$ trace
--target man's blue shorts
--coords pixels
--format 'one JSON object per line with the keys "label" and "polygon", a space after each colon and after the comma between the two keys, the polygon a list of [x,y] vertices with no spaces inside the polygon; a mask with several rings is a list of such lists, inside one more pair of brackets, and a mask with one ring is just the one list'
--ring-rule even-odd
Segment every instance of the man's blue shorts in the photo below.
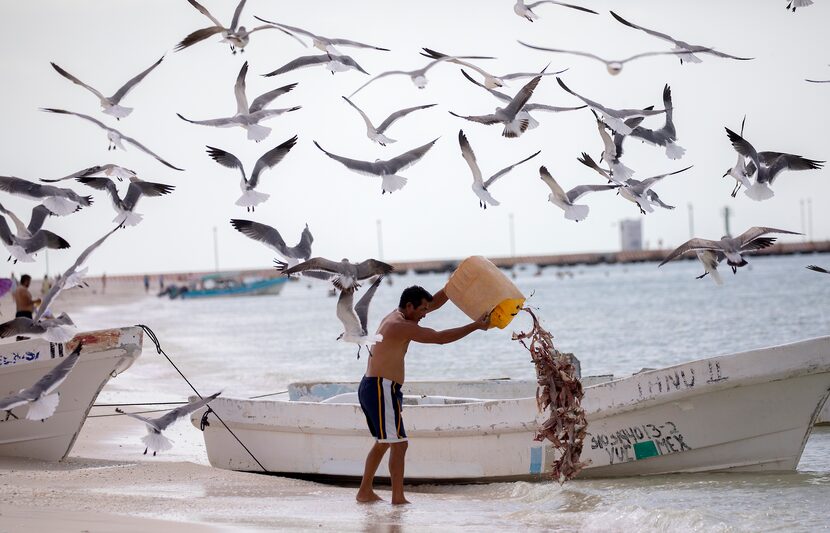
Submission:
{"label": "man's blue shorts", "polygon": [[404,442],[408,440],[406,434],[401,413],[403,401],[403,396],[400,384],[385,378],[364,376],[359,384],[358,395],[360,404],[366,418],[367,424],[371,433],[379,442],[386,443]]}

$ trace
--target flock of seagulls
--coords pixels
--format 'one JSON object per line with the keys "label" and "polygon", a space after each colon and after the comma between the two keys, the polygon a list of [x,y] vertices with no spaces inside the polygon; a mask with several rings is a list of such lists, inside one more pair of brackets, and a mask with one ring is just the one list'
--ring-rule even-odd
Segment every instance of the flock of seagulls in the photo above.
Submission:
{"label": "flock of seagulls", "polygon": [[[178,53],[218,35],[234,54],[244,53],[253,33],[274,29],[308,49],[307,40],[319,53],[301,55],[261,76],[270,79],[302,68],[323,66],[333,74],[353,70],[370,77],[342,100],[362,118],[368,139],[384,149],[397,141],[388,134],[391,127],[412,113],[435,113],[438,102],[400,107],[377,124],[370,106],[354,99],[364,88],[387,77],[408,77],[419,90],[428,86],[427,73],[457,69],[470,84],[490,93],[499,105],[481,114],[448,113],[461,120],[499,127],[507,143],[539,125],[535,113],[579,112],[587,107],[600,136],[595,148],[587,146],[577,160],[599,176],[600,183],[583,183],[566,190],[545,164],[538,167],[539,178],[549,191],[548,200],[563,212],[564,219],[579,222],[588,218],[589,206],[578,201],[590,193],[613,191],[645,216],[658,208],[675,209],[653,190],[665,178],[686,172],[692,165],[642,179],[623,162],[625,138],[631,138],[663,150],[668,161],[683,159],[686,150],[679,145],[671,87],[663,86],[662,107],[622,108],[600,102],[570,88],[562,76],[568,69],[548,70],[550,63],[539,71],[494,74],[480,62],[497,59],[487,55],[450,55],[425,46],[417,57],[426,62],[418,68],[388,70],[372,76],[357,62],[361,57],[346,55],[340,50],[350,48],[354,54],[389,52],[386,48],[346,38],[324,36],[299,27],[254,15],[259,24],[249,28],[242,24],[246,0],[239,0],[229,24],[224,24],[196,0],[186,1],[210,21],[210,25],[192,30],[173,49]],[[94,199],[53,183],[76,182],[109,195],[116,214],[113,228],[84,250],[70,268],[60,275],[31,318],[20,317],[0,324],[0,337],[23,335],[61,342],[70,340],[77,327],[65,312],[54,317],[51,308],[62,291],[84,286],[83,278],[90,255],[118,230],[138,225],[144,217],[134,209],[141,198],[173,195],[176,186],[143,180],[140,173],[113,162],[88,167],[57,178],[41,178],[39,183],[12,176],[0,176],[0,191],[36,202],[28,224],[0,204],[0,239],[9,251],[9,260],[31,262],[41,249],[69,249],[69,241],[43,226],[92,205]],[[337,261],[312,255],[313,236],[307,223],[294,246],[288,246],[278,229],[258,221],[234,218],[229,221],[236,231],[276,252],[275,267],[286,276],[305,276],[329,282],[339,293],[335,313],[343,328],[338,340],[368,349],[382,337],[370,334],[368,315],[371,300],[392,266],[375,259]],[[737,154],[736,164],[724,174],[736,180],[733,198],[742,186],[751,200],[766,201],[773,197],[772,187],[782,172],[820,169],[825,162],[787,153],[757,150],[744,136],[744,123],[739,134],[727,128],[727,138]],[[249,142],[265,143],[273,130],[262,122],[302,109],[302,105],[271,106],[274,100],[295,98],[297,82],[284,83],[249,100],[246,87],[249,63],[243,62],[233,86],[237,112],[226,117],[193,119],[177,113],[181,120],[201,126],[243,129]],[[754,226],[739,236],[714,240],[693,238],[670,253],[661,265],[687,254],[697,254],[705,273],[721,283],[717,268],[724,260],[734,273],[747,262],[743,255],[771,246],[777,240],[768,234],[797,234],[789,230]],[[648,57],[673,56],[683,64],[698,63],[706,56],[735,62],[753,59],[720,52],[711,46],[694,44],[637,24],[611,11],[614,21],[667,43],[672,49],[650,50],[619,59],[607,59],[594,53],[519,42],[522,46],[548,54],[589,58],[603,63],[610,74],[619,75],[626,63]],[[207,145],[207,154],[222,167],[239,170],[241,195],[234,203],[252,214],[270,195],[256,189],[265,173],[280,163],[299,142],[297,134],[265,152],[247,172],[241,160],[229,150]],[[441,137],[396,155],[368,161],[349,158],[324,149],[315,139],[313,143],[324,155],[354,172],[380,180],[381,194],[400,192],[408,182],[401,173],[424,158]],[[13,409],[29,404],[28,420],[41,420],[50,417],[58,403],[56,391],[77,361],[81,345],[37,383],[0,401],[9,419]],[[152,83],[152,73],[165,62],[166,53],[107,97],[92,84],[83,81],[53,62],[52,67],[61,77],[97,96],[105,120],[127,121],[133,110],[122,103],[139,84]],[[485,178],[467,134],[459,128],[458,139],[461,155],[472,175],[471,188],[482,208],[500,205],[491,188],[510,172],[541,154],[541,149]],[[161,433],[176,420],[203,407],[218,396],[218,392],[154,419],[128,414],[146,424],[145,453],[168,450],[171,442]],[[105,131],[111,151],[125,150],[128,144],[170,169],[184,171],[136,139],[88,114],[52,107],[42,107],[46,113],[75,116]],[[600,14],[586,7],[552,0],[530,2],[515,0],[514,14],[532,23],[546,3],[590,16]],[[575,105],[553,105],[533,100],[538,86],[553,78]],[[809,6],[812,0],[789,0],[787,10]],[[520,79],[525,85],[509,91],[509,85]],[[354,303],[363,281],[370,285]],[[827,273],[821,266],[809,265],[810,270]],[[662,125],[646,123],[662,117]],[[488,152],[487,163],[498,158]],[[121,182],[127,182],[126,191],[120,192]],[[815,84],[830,81],[807,79]]]}

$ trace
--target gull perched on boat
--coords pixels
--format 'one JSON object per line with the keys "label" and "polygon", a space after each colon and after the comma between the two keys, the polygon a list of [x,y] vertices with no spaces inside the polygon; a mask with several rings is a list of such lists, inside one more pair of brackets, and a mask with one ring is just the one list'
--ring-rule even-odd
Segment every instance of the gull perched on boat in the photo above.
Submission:
{"label": "gull perched on boat", "polygon": [[120,181],[138,176],[133,170],[111,163],[103,165],[95,165],[75,172],[61,178],[51,179],[40,178],[40,182],[51,183],[95,175],[102,173],[108,176],[116,177]]}
{"label": "gull perched on boat", "polygon": [[61,237],[48,230],[39,229],[29,236],[18,236],[13,234],[5,218],[6,217],[0,216],[0,239],[11,255],[8,260],[14,259],[14,263],[20,262],[34,262],[33,254],[45,248],[60,249],[64,249],[70,247],[69,243]]}
{"label": "gull perched on boat", "polygon": [[593,110],[600,114],[603,122],[616,132],[625,135],[630,134],[633,128],[626,124],[625,120],[629,118],[642,117],[657,115],[665,112],[665,109],[655,110],[650,108],[636,109],[615,109],[603,106],[602,104],[584,97],[571,90],[558,76],[557,81],[564,90],[580,99],[584,102]]}
{"label": "gull perched on boat", "polygon": [[531,9],[544,4],[552,4],[570,8],[594,14],[598,14],[597,12],[587,8],[554,0],[542,0],[530,3],[526,3],[525,0],[516,0],[514,7],[514,12],[519,16],[531,22],[536,21],[539,17]]}
{"label": "gull perched on boat", "polygon": [[638,206],[641,214],[654,212],[653,205],[657,205],[669,209],[674,208],[665,204],[657,197],[657,201],[652,200],[656,196],[653,192],[649,194],[651,188],[659,181],[666,177],[684,172],[694,166],[692,165],[680,170],[651,177],[643,180],[628,179],[625,183],[619,190],[622,197]]}
{"label": "gull perched on boat", "polygon": [[403,188],[407,182],[407,178],[396,174],[410,167],[420,160],[431,148],[438,139],[438,138],[424,145],[406,152],[394,158],[386,160],[376,159],[375,162],[370,162],[352,159],[333,154],[325,150],[314,140],[314,144],[329,157],[342,164],[352,171],[368,176],[381,177],[382,195],[387,192],[392,193]]}
{"label": "gull perched on boat", "polygon": [[820,267],[816,265],[808,265],[806,268],[813,271],[821,273],[830,274],[830,270]]}
{"label": "gull perched on boat", "polygon": [[0,176],[0,191],[4,191],[14,195],[23,197],[40,202],[53,213],[60,216],[68,215],[77,211],[84,207],[92,205],[93,200],[92,196],[81,196],[71,189],[48,185],[43,185],[12,176]]}
{"label": "gull perched on boat", "polygon": [[341,290],[336,307],[336,315],[343,325],[344,331],[338,336],[336,340],[358,344],[357,356],[359,360],[361,348],[365,345],[371,357],[371,346],[383,340],[383,336],[379,334],[369,335],[368,330],[368,312],[370,303],[384,276],[379,274],[374,279],[370,287],[358,301],[355,306],[354,301],[354,290]]}
{"label": "gull perched on boat", "polygon": [[175,51],[179,51],[195,44],[218,33],[223,33],[222,42],[229,43],[232,54],[236,54],[236,49],[243,53],[245,47],[249,42],[251,33],[267,29],[276,29],[290,36],[305,46],[300,39],[287,30],[276,27],[270,24],[258,26],[248,31],[245,26],[238,25],[240,16],[246,0],[240,0],[234,12],[230,27],[226,27],[203,6],[195,0],[186,0],[196,9],[211,20],[214,25],[194,31],[188,35],[176,45]]}
{"label": "gull perched on boat", "polygon": [[60,114],[72,115],[84,119],[93,123],[106,131],[109,142],[108,150],[115,150],[116,148],[127,151],[122,142],[123,140],[133,145],[142,151],[153,157],[166,166],[175,170],[181,171],[185,170],[171,164],[156,154],[148,148],[133,138],[125,135],[113,128],[107,126],[99,120],[84,114],[53,108],[40,108],[43,111]]}
{"label": "gull perched on boat", "polygon": [[279,254],[284,260],[285,268],[290,268],[310,258],[313,238],[307,224],[301,234],[298,244],[292,247],[287,246],[280,233],[272,226],[248,220],[238,219],[231,219],[230,223],[235,229],[249,238],[262,243]]}
{"label": "gull perched on boat", "polygon": [[753,146],[741,136],[725,127],[729,139],[734,149],[741,155],[751,160],[747,165],[747,174],[756,176],[754,183],[743,192],[750,198],[757,201],[761,201],[771,198],[774,194],[770,186],[781,172],[788,170],[812,170],[822,168],[824,161],[811,160],[798,155],[768,151],[757,152]]}
{"label": "gull perched on boat", "polygon": [[737,237],[723,237],[718,241],[696,238],[691,239],[674,250],[660,263],[658,267],[688,252],[708,250],[715,252],[722,252],[725,256],[727,263],[735,274],[738,268],[746,265],[747,261],[743,258],[742,254],[769,247],[775,242],[776,238],[762,237],[771,233],[801,235],[800,233],[767,227],[752,227]]}
{"label": "gull perched on boat", "polygon": [[246,61],[240,70],[235,83],[234,90],[237,106],[237,112],[233,116],[214,119],[200,120],[191,120],[177,113],[181,119],[194,124],[217,127],[241,127],[247,131],[247,138],[256,142],[260,142],[270,134],[272,129],[258,124],[262,121],[289,112],[299,110],[302,106],[294,106],[290,108],[274,109],[263,109],[274,99],[293,90],[297,86],[296,82],[267,92],[259,96],[249,105],[246,94],[246,77],[248,69],[248,62]]}
{"label": "gull perched on boat", "polygon": [[507,138],[517,138],[528,129],[529,121],[527,118],[518,118],[517,116],[532,95],[542,76],[537,76],[520,89],[510,102],[503,108],[497,106],[494,113],[486,115],[474,116],[463,116],[450,111],[450,114],[457,117],[487,125],[502,124],[504,127],[502,135]]}
{"label": "gull perched on boat", "polygon": [[384,133],[394,122],[407,115],[415,111],[430,108],[438,104],[430,104],[411,107],[399,110],[389,115],[379,126],[375,127],[367,115],[346,96],[341,97],[360,114],[364,121],[367,131],[367,137],[371,140],[383,146],[384,146],[398,141],[388,138]]}
{"label": "gull perched on boat", "polygon": [[[723,177],[730,176],[736,180],[736,184],[731,193],[732,198],[736,197],[737,193],[742,185],[747,189],[753,186],[749,178],[755,172],[749,172],[746,164],[747,158],[739,153],[735,165],[724,173]],[[743,117],[740,135],[743,136],[746,116]]]}
{"label": "gull perched on boat", "polygon": [[[516,115],[517,120],[528,120],[528,129],[534,129],[540,124],[535,118],[530,115],[530,111],[537,111],[558,112],[571,111],[585,108],[587,105],[572,107],[565,107],[553,106],[545,104],[533,103],[527,102]],[[491,94],[498,99],[509,103],[513,98],[495,89],[487,87],[474,79],[461,68],[462,75],[470,82],[486,90]],[[550,75],[560,74],[568,69],[552,73]],[[543,76],[549,74],[542,72]]]}
{"label": "gull perched on boat", "polygon": [[144,181],[137,178],[131,178],[126,194],[123,198],[120,197],[116,185],[111,179],[103,177],[83,177],[76,180],[95,189],[107,191],[111,198],[113,207],[117,214],[113,221],[120,227],[134,226],[142,221],[144,215],[134,212],[135,207],[142,196],[154,197],[168,194],[174,190],[175,186]]}
{"label": "gull perched on boat", "polygon": [[351,69],[357,70],[364,74],[368,74],[351,56],[345,55],[338,55],[326,53],[319,55],[301,56],[266,74],[263,74],[264,77],[270,77],[292,71],[301,68],[325,64],[325,68],[333,74],[337,72],[344,72]]}
{"label": "gull perched on boat", "polygon": [[681,64],[685,62],[690,63],[700,63],[701,59],[696,56],[693,52],[710,54],[718,57],[744,61],[753,59],[754,58],[739,57],[717,51],[710,47],[699,45],[693,45],[687,42],[676,39],[666,34],[631,23],[612,11],[611,15],[619,22],[632,28],[640,30],[648,34],[672,43],[675,47],[673,51],[680,54],[680,60]]}
{"label": "gull perched on boat", "polygon": [[60,401],[60,393],[56,391],[65,380],[78,361],[82,350],[83,344],[79,342],[77,347],[59,363],[30,387],[22,389],[18,392],[0,399],[0,411],[6,411],[5,422],[11,417],[20,419],[11,411],[16,408],[28,405],[28,411],[24,419],[31,420],[44,420],[50,418],[54,413]]}
{"label": "gull perched on boat", "polygon": [[34,207],[31,212],[29,225],[27,225],[13,212],[7,209],[0,203],[0,212],[12,219],[16,229],[16,237],[27,239],[31,238],[35,233],[41,229],[46,218],[55,215],[45,205],[41,204]]}
{"label": "gull perched on boat", "polygon": [[270,21],[260,17],[254,16],[257,20],[277,27],[290,32],[312,38],[312,43],[315,48],[333,55],[343,55],[334,47],[339,46],[345,46],[383,51],[390,51],[389,49],[341,38],[330,38],[323,36],[314,34],[306,30],[296,27],[280,23]]}
{"label": "gull perched on boat", "polygon": [[663,100],[665,112],[665,124],[659,129],[653,130],[640,126],[634,127],[629,136],[637,138],[652,145],[664,147],[666,156],[670,159],[674,160],[682,158],[685,152],[685,149],[676,144],[677,137],[676,130],[673,120],[673,107],[671,93],[671,89],[667,83],[663,91]]}
{"label": "gull perched on boat", "polygon": [[[373,77],[350,94],[348,98],[351,98],[364,88],[376,80],[386,77],[396,75],[403,75],[408,76],[414,85],[419,89],[423,89],[428,82],[426,75],[427,71],[438,64],[454,58],[446,57],[433,60],[422,68],[409,71],[397,70],[392,70],[383,72]],[[453,59],[494,59],[493,57],[477,56],[460,56]]]}
{"label": "gull perched on boat", "polygon": [[120,105],[120,101],[141,81],[154,69],[163,61],[164,55],[161,58],[148,68],[128,81],[111,96],[107,97],[97,90],[89,85],[85,83],[53,62],[49,64],[62,76],[74,83],[87,89],[99,98],[103,113],[113,116],[118,120],[127,116],[133,111],[133,108],[125,107]]}
{"label": "gull perched on boat", "polygon": [[145,417],[140,415],[126,412],[118,408],[114,409],[117,413],[125,415],[140,421],[144,423],[148,433],[141,439],[146,447],[144,452],[145,456],[150,449],[155,457],[158,452],[168,450],[172,448],[172,444],[170,440],[163,435],[163,431],[178,420],[204,407],[221,394],[221,391],[207,397],[196,400],[172,410],[160,417],[154,418]]}
{"label": "gull perched on boat", "polygon": [[253,212],[256,206],[268,199],[271,195],[254,190],[258,184],[261,173],[265,170],[271,168],[280,162],[285,156],[296,144],[298,138],[296,135],[262,155],[257,161],[248,179],[241,161],[234,155],[221,149],[208,146],[207,152],[212,159],[224,167],[240,169],[242,177],[240,184],[242,195],[234,204],[246,207],[247,211]]}
{"label": "gull perched on boat", "polygon": [[[609,74],[614,75],[618,75],[622,70],[625,63],[639,58],[655,56],[676,55],[684,54],[687,52],[673,51],[655,51],[639,53],[622,59],[606,59],[595,54],[581,51],[544,47],[525,43],[519,40],[519,44],[536,50],[574,55],[591,58],[604,63]],[[708,49],[700,48],[694,51],[704,51]]]}
{"label": "gull perched on boat", "polygon": [[358,263],[353,263],[345,258],[338,262],[321,257],[315,257],[289,268],[284,264],[278,264],[276,268],[287,276],[297,273],[327,273],[332,275],[331,280],[335,288],[344,291],[355,291],[360,285],[359,281],[375,276],[390,274],[394,269],[391,265],[374,259],[368,259]]}
{"label": "gull perched on boat", "polygon": [[589,206],[582,204],[574,204],[578,199],[588,193],[616,189],[620,187],[618,184],[604,185],[580,185],[566,192],[551,175],[545,166],[541,166],[539,170],[541,180],[552,190],[547,199],[555,205],[563,210],[566,219],[578,222],[585,219],[589,212]]}
{"label": "gull perched on boat", "polygon": [[473,175],[473,182],[471,187],[473,191],[479,199],[480,207],[486,209],[488,204],[496,206],[500,203],[492,197],[488,189],[495,181],[509,172],[515,167],[537,156],[541,150],[520,161],[502,169],[491,176],[484,182],[482,173],[478,165],[475,154],[466,137],[463,130],[459,130],[459,135],[458,135],[462,156],[468,164]]}
{"label": "gull perched on boat", "polygon": [[120,227],[117,226],[86,248],[69,268],[55,279],[54,283],[47,293],[42,297],[41,302],[35,311],[32,318],[24,317],[17,317],[0,325],[0,338],[24,335],[30,337],[41,337],[50,342],[68,342],[74,335],[75,325],[66,313],[62,313],[55,317],[51,316],[51,305],[62,291],[84,284],[83,279],[87,269],[80,268],[86,261],[92,252],[96,249]]}

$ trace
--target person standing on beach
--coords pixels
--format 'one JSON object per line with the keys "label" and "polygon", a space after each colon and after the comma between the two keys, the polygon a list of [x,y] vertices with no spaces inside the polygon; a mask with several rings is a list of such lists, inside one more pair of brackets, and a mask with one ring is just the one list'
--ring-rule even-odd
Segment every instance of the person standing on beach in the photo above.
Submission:
{"label": "person standing on beach", "polygon": [[386,451],[390,449],[389,468],[392,487],[392,504],[407,504],[403,488],[405,455],[408,445],[401,409],[403,395],[401,390],[405,377],[405,357],[410,341],[428,344],[445,344],[457,341],[475,331],[489,329],[489,317],[485,316],[464,326],[440,331],[419,326],[419,321],[427,314],[440,308],[448,298],[443,288],[433,296],[421,286],[410,286],[402,292],[398,308],[385,317],[376,332],[384,338],[375,345],[368,360],[367,370],[359,385],[358,396],[371,433],[376,440],[366,459],[364,472],[356,500],[363,503],[382,500],[373,490],[373,480],[378,467]]}
{"label": "person standing on beach", "polygon": [[150,280],[149,275],[145,274],[143,280],[144,287],[145,289],[145,293],[149,293],[150,284]]}
{"label": "person standing on beach", "polygon": [[[31,281],[31,277],[27,274],[23,274],[20,279],[17,289],[13,292],[13,298],[16,308],[16,313],[15,317],[23,317],[32,319],[34,308],[41,303],[41,299],[33,299],[29,288]],[[17,336],[15,340],[19,341],[28,339],[28,337],[21,336]]]}

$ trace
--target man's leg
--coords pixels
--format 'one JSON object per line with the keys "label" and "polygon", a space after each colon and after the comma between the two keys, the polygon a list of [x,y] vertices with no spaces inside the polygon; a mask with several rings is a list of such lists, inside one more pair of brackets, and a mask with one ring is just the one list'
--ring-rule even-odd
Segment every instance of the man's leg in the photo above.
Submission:
{"label": "man's leg", "polygon": [[373,490],[373,480],[378,467],[386,451],[391,446],[387,443],[376,442],[367,455],[364,472],[360,487],[356,496],[356,501],[365,503],[382,500]]}
{"label": "man's leg", "polygon": [[392,504],[402,504],[411,503],[404,497],[404,477],[405,455],[408,445],[406,441],[391,444],[389,463],[389,467],[392,489]]}

